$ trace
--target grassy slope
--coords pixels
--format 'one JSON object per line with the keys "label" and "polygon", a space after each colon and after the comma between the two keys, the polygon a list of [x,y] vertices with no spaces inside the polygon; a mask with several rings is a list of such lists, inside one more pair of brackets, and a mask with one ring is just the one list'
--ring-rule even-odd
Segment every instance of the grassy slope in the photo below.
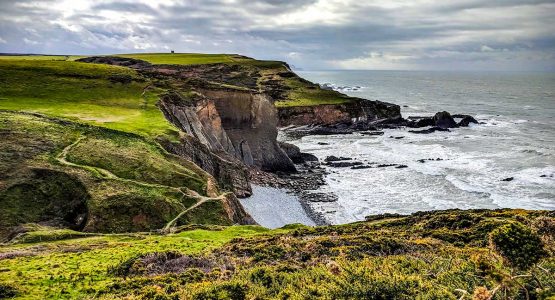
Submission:
{"label": "grassy slope", "polygon": [[[110,235],[51,242],[9,245],[0,247],[0,257],[15,257],[0,259],[0,281],[19,290],[19,298],[53,297],[71,298],[95,295],[103,299],[123,298],[132,299],[488,299],[472,298],[472,294],[487,295],[497,288],[495,299],[526,299],[526,291],[532,299],[547,299],[555,294],[555,261],[553,254],[555,243],[555,220],[552,213],[515,210],[496,211],[449,211],[414,215],[409,217],[391,216],[348,225],[313,228],[294,226],[272,231],[250,226],[233,226],[221,231],[193,230],[170,235]],[[513,224],[525,232],[509,232],[510,242],[490,242]],[[533,263],[524,267],[513,266],[514,255],[502,249],[513,251],[519,257]],[[158,252],[147,261],[135,255]],[[204,263],[199,264],[182,255],[190,255]],[[42,231],[42,238],[56,234]],[[31,235],[26,241],[36,241],[38,237]],[[542,245],[530,242],[540,238]]]}
{"label": "grassy slope", "polygon": [[[0,109],[20,110],[38,112],[50,115],[74,119],[109,128],[149,136],[155,136],[175,132],[174,128],[165,119],[155,104],[157,100],[157,91],[150,90],[142,97],[143,90],[148,84],[132,70],[121,67],[62,61],[4,60],[0,60],[0,78],[5,84],[0,85]],[[129,76],[134,79],[130,84],[114,83],[109,79],[114,76]]]}
{"label": "grassy slope", "polygon": [[[240,236],[244,237],[266,232],[267,229],[255,226],[233,226],[216,230],[195,230],[163,236],[144,234],[122,235],[102,235],[58,241],[46,242],[37,242],[40,238],[45,239],[60,232],[45,229],[38,233],[33,233],[26,237],[30,243],[18,244],[0,247],[0,283],[17,286],[19,290],[18,299],[41,299],[82,298],[86,295],[91,296],[108,285],[120,279],[107,273],[108,268],[137,255],[157,251],[179,251],[184,253],[195,254],[219,246],[235,237]],[[6,259],[7,255],[16,257]]]}
{"label": "grassy slope", "polygon": [[[192,163],[167,153],[149,139],[140,136],[78,123],[61,123],[53,119],[8,111],[0,112],[0,131],[3,141],[0,146],[0,237],[5,229],[22,222],[40,222],[47,215],[53,218],[64,216],[64,201],[75,199],[87,199],[90,221],[85,229],[91,231],[118,232],[159,229],[181,212],[199,201],[197,194],[207,195],[209,175]],[[226,215],[221,205],[206,204],[212,208],[207,212],[202,204],[196,211],[200,213],[195,222],[227,224],[221,217]]]}

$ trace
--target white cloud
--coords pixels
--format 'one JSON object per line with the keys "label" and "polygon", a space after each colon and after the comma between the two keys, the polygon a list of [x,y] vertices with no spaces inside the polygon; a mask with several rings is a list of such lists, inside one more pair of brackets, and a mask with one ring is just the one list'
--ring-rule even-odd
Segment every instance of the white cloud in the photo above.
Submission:
{"label": "white cloud", "polygon": [[555,51],[555,2],[551,0],[508,0],[498,1],[464,0],[439,1],[427,0],[379,0],[369,1],[347,0],[209,0],[164,0],[160,1],[138,0],[26,0],[14,1],[0,0],[0,52],[82,53],[86,54],[143,51],[166,51],[172,49],[182,52],[223,52],[238,53],[265,59],[289,60],[304,69],[319,68],[442,68],[446,61],[473,66],[472,61],[481,62],[474,67],[504,61],[507,66],[524,66],[555,69],[553,58]]}

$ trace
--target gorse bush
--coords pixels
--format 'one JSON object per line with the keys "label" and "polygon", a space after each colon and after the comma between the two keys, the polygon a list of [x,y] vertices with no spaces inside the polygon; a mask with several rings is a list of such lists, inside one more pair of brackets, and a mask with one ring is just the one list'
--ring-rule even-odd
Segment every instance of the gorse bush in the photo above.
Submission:
{"label": "gorse bush", "polygon": [[509,264],[519,269],[526,270],[536,263],[547,254],[544,248],[544,246],[538,234],[533,231],[528,227],[518,222],[514,222],[500,227],[491,232],[490,240],[494,247]]}
{"label": "gorse bush", "polygon": [[2,283],[0,283],[0,299],[6,299],[15,297],[17,294],[17,290],[12,286]]}

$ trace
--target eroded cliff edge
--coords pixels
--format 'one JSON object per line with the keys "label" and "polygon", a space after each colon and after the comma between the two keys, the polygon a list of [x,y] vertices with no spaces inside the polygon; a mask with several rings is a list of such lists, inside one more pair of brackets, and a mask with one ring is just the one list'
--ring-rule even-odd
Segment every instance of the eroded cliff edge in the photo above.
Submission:
{"label": "eroded cliff edge", "polygon": [[110,64],[131,67],[152,80],[153,86],[162,88],[167,91],[160,98],[158,105],[168,120],[183,132],[179,143],[163,140],[159,142],[169,151],[189,159],[214,176],[222,187],[232,191],[241,198],[251,194],[248,182],[248,168],[255,168],[269,172],[295,172],[295,166],[277,141],[278,126],[288,126],[346,124],[350,126],[401,119],[400,106],[393,104],[350,97],[334,91],[323,90],[317,85],[301,78],[291,71],[287,63],[250,60],[239,64],[227,63],[196,65],[156,65],[140,60],[116,57],[92,57],[79,60],[84,62]]}

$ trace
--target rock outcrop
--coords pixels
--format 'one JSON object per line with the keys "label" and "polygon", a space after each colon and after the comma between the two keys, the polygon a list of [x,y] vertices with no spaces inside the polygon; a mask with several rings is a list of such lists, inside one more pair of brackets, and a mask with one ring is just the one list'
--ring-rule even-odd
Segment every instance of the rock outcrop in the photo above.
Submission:
{"label": "rock outcrop", "polygon": [[350,102],[339,104],[327,104],[308,106],[281,107],[278,109],[279,115],[279,125],[283,127],[293,125],[299,126],[306,125],[331,125],[340,123],[349,124],[356,124],[360,122],[368,123],[389,120],[401,119],[400,107],[394,104],[357,98],[353,98]]}
{"label": "rock outcrop", "polygon": [[163,96],[159,102],[159,106],[168,120],[186,133],[196,138],[212,152],[231,161],[238,160],[249,166],[254,166],[267,171],[296,171],[293,163],[278,145],[277,140],[277,120],[275,108],[266,95],[234,90],[203,90],[201,94],[196,94],[192,99],[186,99],[176,93],[170,93]]}

